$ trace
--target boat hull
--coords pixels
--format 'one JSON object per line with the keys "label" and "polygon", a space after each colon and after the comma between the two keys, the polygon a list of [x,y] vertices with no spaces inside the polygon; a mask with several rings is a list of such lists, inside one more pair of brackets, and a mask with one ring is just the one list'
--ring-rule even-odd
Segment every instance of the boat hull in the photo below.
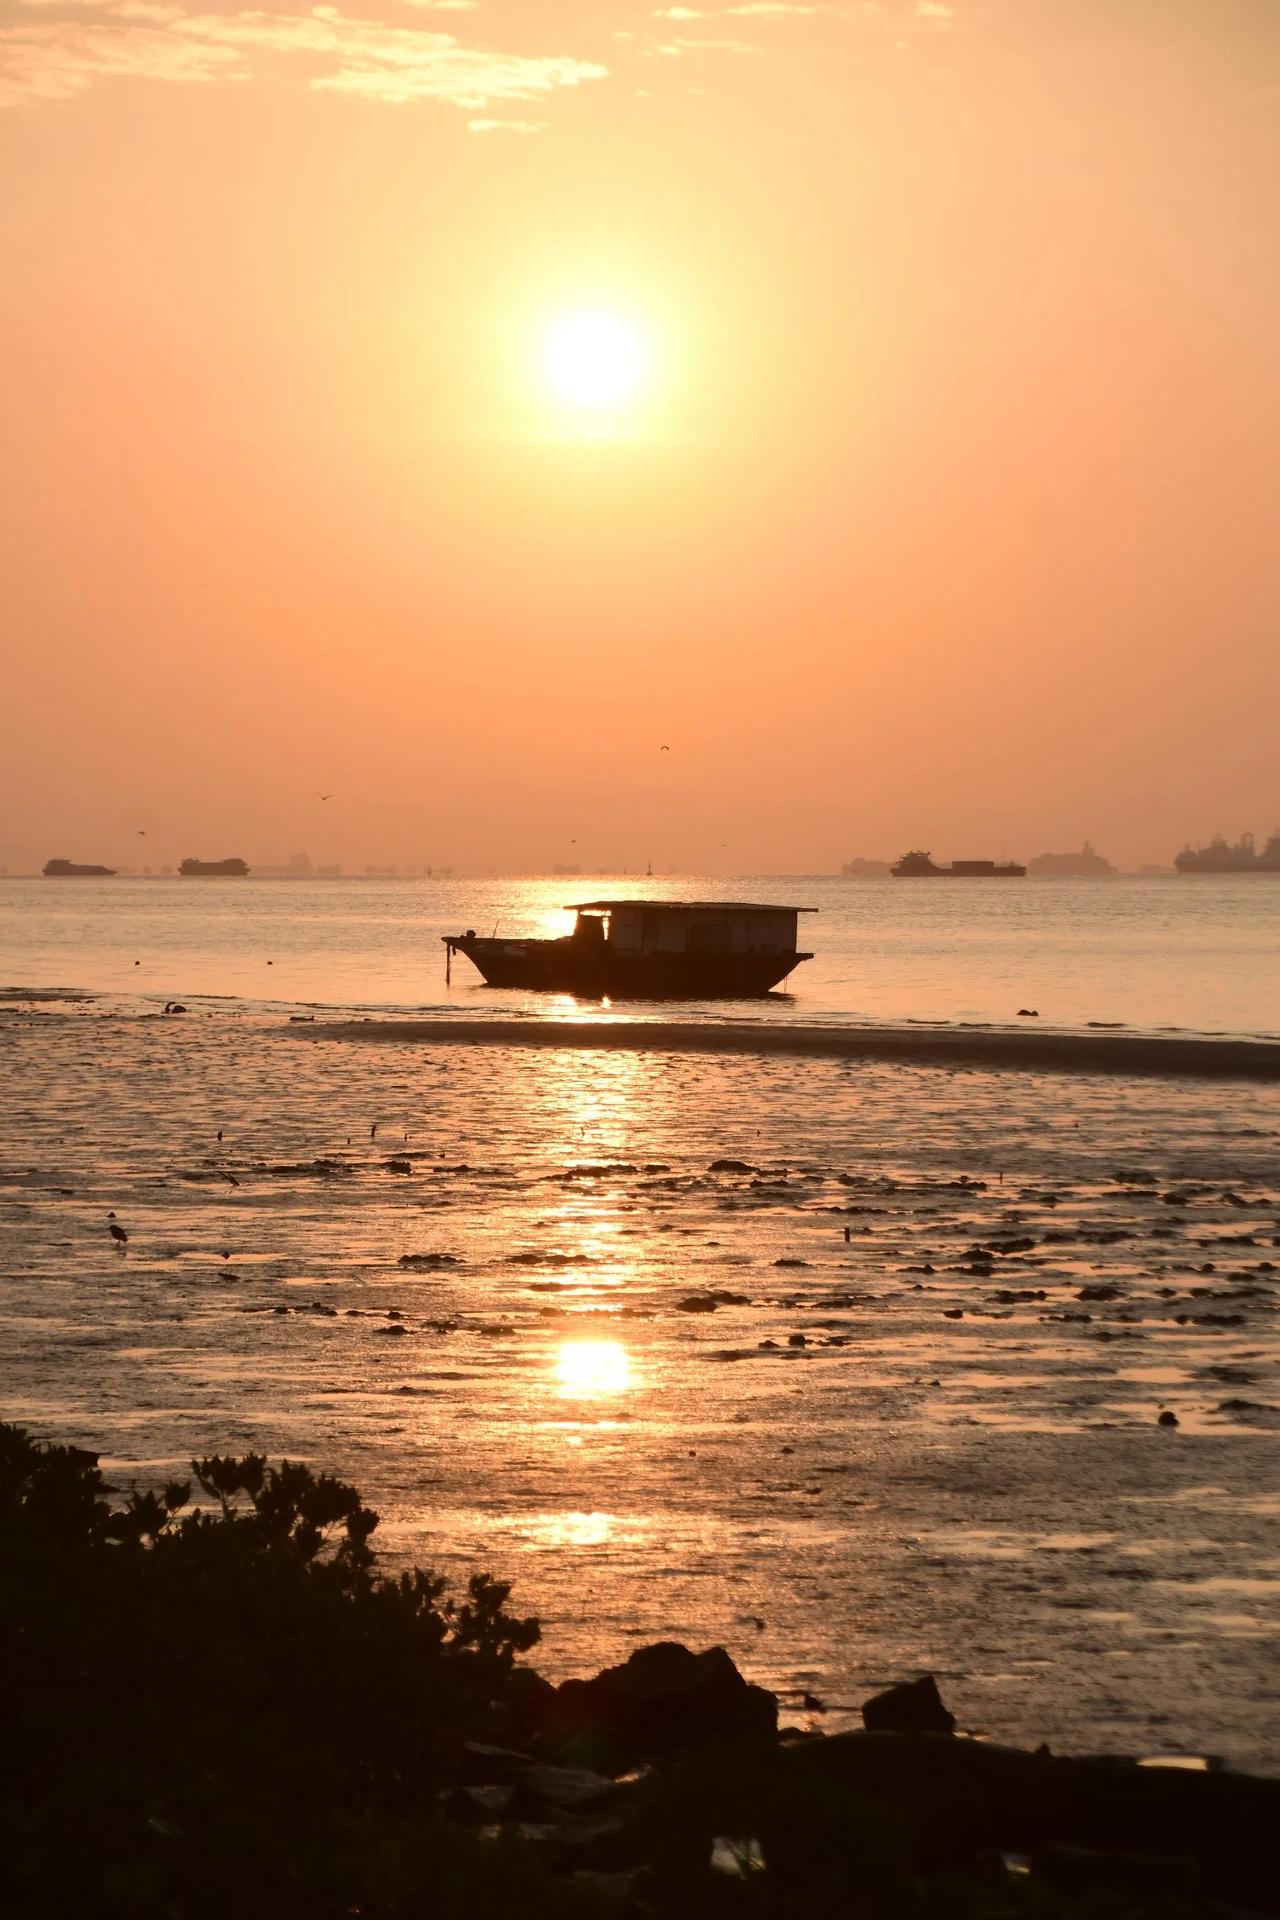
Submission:
{"label": "boat hull", "polygon": [[1018,863],[977,867],[964,865],[924,868],[895,866],[891,871],[895,878],[994,879],[1008,879],[1025,877],[1028,869]]}
{"label": "boat hull", "polygon": [[674,953],[610,951],[607,942],[586,951],[575,941],[476,939],[453,938],[445,942],[450,951],[469,958],[488,986],[571,993],[585,998],[645,999],[755,998],[773,991],[801,962],[813,957],[807,953]]}

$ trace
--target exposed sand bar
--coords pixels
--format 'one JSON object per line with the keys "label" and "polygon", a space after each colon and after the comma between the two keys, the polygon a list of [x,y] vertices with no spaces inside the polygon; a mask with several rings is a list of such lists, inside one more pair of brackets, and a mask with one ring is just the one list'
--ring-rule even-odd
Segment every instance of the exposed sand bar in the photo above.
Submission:
{"label": "exposed sand bar", "polygon": [[809,1055],[818,1057],[891,1061],[905,1064],[1266,1081],[1280,1080],[1280,1043],[1182,1036],[952,1028],[814,1026],[738,1022],[421,1019],[370,1019],[292,1023],[287,1030],[301,1038],[389,1043],[708,1053]]}

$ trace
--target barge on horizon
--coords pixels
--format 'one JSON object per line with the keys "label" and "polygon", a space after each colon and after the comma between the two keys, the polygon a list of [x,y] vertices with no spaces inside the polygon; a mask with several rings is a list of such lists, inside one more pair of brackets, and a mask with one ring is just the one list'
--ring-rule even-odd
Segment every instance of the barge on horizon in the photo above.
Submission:
{"label": "barge on horizon", "polygon": [[948,865],[935,864],[927,850],[912,850],[901,857],[891,870],[894,877],[1006,878],[1025,877],[1027,870],[1024,865],[1013,862],[998,862],[986,859],[970,859],[954,860]]}
{"label": "barge on horizon", "polygon": [[780,984],[798,964],[814,956],[797,950],[797,916],[814,908],[752,903],[620,899],[587,902],[566,908],[577,916],[573,932],[560,938],[485,938],[472,931],[442,938],[450,964],[455,952],[468,958],[490,986],[567,992],[590,998],[687,999],[761,997]]}

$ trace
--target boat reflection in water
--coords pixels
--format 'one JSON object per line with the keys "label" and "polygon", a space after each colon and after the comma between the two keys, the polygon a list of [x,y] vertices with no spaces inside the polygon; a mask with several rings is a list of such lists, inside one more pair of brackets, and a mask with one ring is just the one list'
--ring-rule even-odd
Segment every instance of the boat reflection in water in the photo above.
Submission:
{"label": "boat reflection in water", "polygon": [[576,1339],[565,1342],[559,1349],[555,1369],[562,1397],[576,1399],[594,1399],[607,1398],[625,1391],[631,1384],[629,1356],[620,1342],[603,1339]]}

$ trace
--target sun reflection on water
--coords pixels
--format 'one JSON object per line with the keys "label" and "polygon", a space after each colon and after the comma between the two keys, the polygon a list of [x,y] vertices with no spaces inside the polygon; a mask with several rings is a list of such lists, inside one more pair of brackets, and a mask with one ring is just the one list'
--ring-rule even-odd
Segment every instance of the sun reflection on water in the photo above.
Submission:
{"label": "sun reflection on water", "polygon": [[548,1517],[539,1530],[538,1545],[550,1548],[589,1548],[609,1545],[613,1534],[614,1516],[607,1512],[589,1512],[571,1511]]}
{"label": "sun reflection on water", "polygon": [[625,1391],[631,1383],[629,1358],[624,1347],[615,1340],[582,1339],[563,1342],[557,1353],[554,1369],[564,1398],[593,1399],[608,1397]]}

